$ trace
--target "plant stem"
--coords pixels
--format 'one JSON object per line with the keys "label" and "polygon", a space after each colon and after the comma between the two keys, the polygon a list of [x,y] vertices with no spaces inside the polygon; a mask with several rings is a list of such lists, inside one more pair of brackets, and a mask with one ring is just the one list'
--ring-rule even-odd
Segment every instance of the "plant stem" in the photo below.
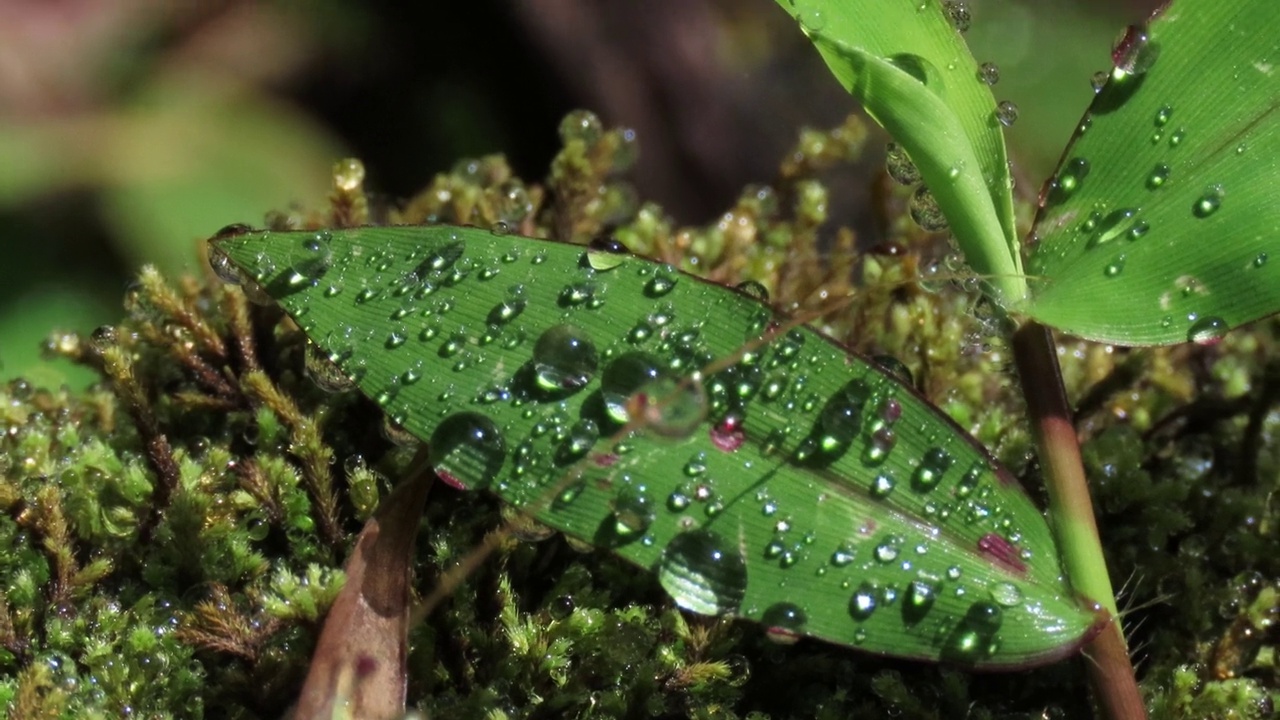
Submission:
{"label": "plant stem", "polygon": [[1118,619],[1119,614],[1099,538],[1091,500],[1051,330],[1031,320],[1013,334],[1013,350],[1049,494],[1050,516],[1067,576],[1077,592],[1109,613],[1111,620],[1099,635],[1084,649],[1090,681],[1104,717],[1114,720],[1143,719],[1147,717]]}

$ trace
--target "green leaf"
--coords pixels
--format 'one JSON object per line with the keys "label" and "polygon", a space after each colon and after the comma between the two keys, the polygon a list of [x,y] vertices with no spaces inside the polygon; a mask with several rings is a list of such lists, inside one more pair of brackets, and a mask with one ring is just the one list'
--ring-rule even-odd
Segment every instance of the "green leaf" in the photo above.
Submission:
{"label": "green leaf", "polygon": [[1064,584],[1048,525],[1014,479],[957,427],[895,377],[809,328],[792,326],[751,293],[715,285],[626,253],[495,234],[480,229],[437,226],[240,234],[214,240],[214,266],[234,265],[281,304],[319,348],[406,430],[429,443],[429,459],[438,476],[456,487],[490,490],[541,521],[651,570],[679,605],[696,613],[749,617],[782,641],[808,635],[882,654],[1000,668],[1047,662],[1076,650],[1097,623]]}
{"label": "green leaf", "polygon": [[1018,309],[1048,325],[1088,339],[1134,345],[1217,341],[1228,329],[1280,310],[1280,258],[1268,260],[1268,254],[1279,254],[1280,204],[1273,199],[1280,170],[1280,35],[1258,30],[1280,26],[1280,5],[1272,0],[1177,0],[1145,29],[1133,28],[1110,80],[1091,105],[1048,188],[1035,226],[1029,272],[1036,277],[1030,301]]}
{"label": "green leaf", "polygon": [[968,11],[959,2],[860,0],[778,0],[780,6],[794,16],[825,60],[837,79],[908,153],[944,215],[970,267],[1006,302],[1017,302],[1027,294],[1015,230],[1010,176],[1003,135],[990,89],[979,78],[979,68],[962,39],[960,29],[967,26]]}

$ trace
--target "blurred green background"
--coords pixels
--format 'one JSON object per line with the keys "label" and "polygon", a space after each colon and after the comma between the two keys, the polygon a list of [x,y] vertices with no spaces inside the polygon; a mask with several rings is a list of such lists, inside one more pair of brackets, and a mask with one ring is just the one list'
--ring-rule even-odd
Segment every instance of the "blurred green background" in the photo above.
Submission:
{"label": "blurred green background", "polygon": [[[493,0],[445,4],[347,0],[191,2],[54,0],[0,3],[0,380],[21,376],[43,385],[87,383],[92,377],[66,364],[41,362],[39,344],[54,329],[86,331],[120,317],[120,299],[137,267],[150,262],[170,273],[196,270],[203,239],[230,222],[259,223],[265,211],[324,202],[333,161],[349,154],[365,160],[371,189],[389,202],[406,197],[458,159],[502,150],[525,178],[540,179],[558,145],[556,128],[562,115],[578,106],[595,110],[607,124],[635,127],[643,151],[633,177],[641,198],[658,200],[680,222],[701,223],[716,217],[747,183],[769,182],[800,125],[834,126],[853,106],[773,0]],[[995,96],[1017,102],[1022,115],[1009,134],[1021,193],[1035,194],[1091,96],[1089,76],[1108,65],[1110,43],[1125,24],[1146,17],[1155,0],[973,0],[970,42],[979,61],[996,61],[1002,72]],[[879,147],[864,164],[831,178],[834,219],[871,233],[864,216],[868,182],[881,160]]]}

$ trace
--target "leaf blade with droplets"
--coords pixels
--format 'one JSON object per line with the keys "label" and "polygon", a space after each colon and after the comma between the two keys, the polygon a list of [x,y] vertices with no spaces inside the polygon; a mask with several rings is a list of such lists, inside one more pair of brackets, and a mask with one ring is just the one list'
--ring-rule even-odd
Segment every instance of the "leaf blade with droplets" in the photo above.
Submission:
{"label": "leaf blade with droplets", "polygon": [[311,233],[265,232],[217,239],[214,247],[280,302],[318,347],[409,432],[428,442],[436,474],[457,487],[486,488],[545,523],[652,570],[679,605],[696,612],[744,617],[769,626],[773,637],[813,636],[883,654],[998,668],[1044,663],[1074,651],[1097,623],[1063,583],[1051,534],[1041,515],[1011,477],[953,424],[893,376],[808,328],[791,326],[756,297],[688,276],[662,264],[623,254],[601,264],[583,247],[449,227],[393,227]]}
{"label": "leaf blade with droplets", "polygon": [[1132,28],[1116,47],[1120,66],[1092,104],[1045,193],[1032,236],[1038,240],[1027,263],[1033,279],[1031,299],[1018,309],[1048,325],[1088,339],[1132,345],[1149,345],[1214,340],[1228,329],[1280,310],[1280,284],[1268,256],[1280,250],[1280,207],[1272,198],[1280,168],[1273,159],[1280,154],[1280,45],[1275,34],[1256,30],[1280,24],[1280,6],[1269,0],[1177,0],[1144,28]]}

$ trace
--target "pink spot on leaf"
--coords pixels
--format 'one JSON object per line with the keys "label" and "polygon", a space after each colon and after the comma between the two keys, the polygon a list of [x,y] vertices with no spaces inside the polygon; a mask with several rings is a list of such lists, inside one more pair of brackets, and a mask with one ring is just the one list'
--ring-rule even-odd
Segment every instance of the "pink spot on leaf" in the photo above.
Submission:
{"label": "pink spot on leaf", "polygon": [[1018,549],[1006,539],[994,533],[987,533],[980,538],[977,543],[979,552],[997,564],[1017,574],[1025,574],[1028,568],[1019,555]]}

